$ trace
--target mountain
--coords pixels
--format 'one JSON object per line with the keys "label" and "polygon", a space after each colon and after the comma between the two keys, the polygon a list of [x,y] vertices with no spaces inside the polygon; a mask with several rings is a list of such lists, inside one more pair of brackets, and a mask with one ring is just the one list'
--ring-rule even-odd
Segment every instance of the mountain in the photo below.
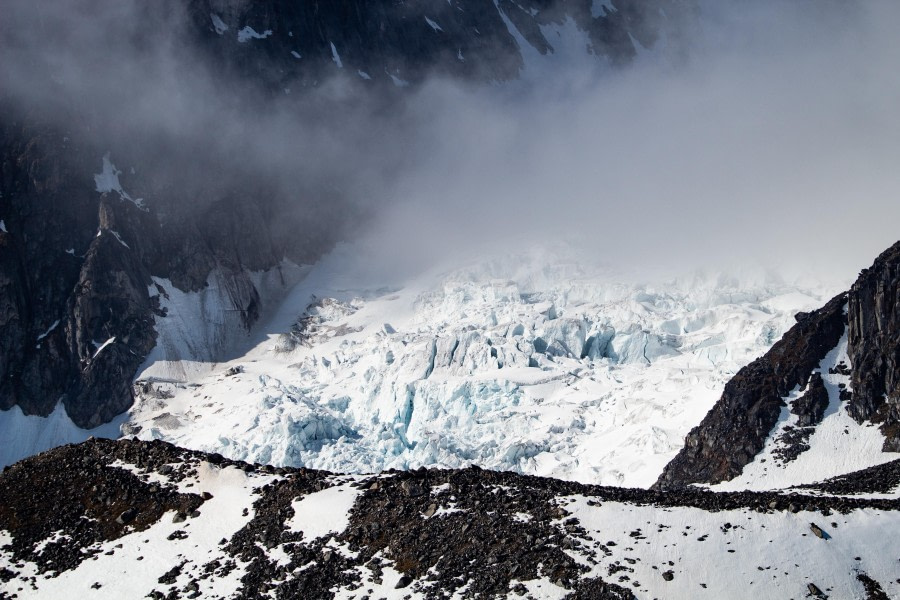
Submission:
{"label": "mountain", "polygon": [[888,460],[892,453],[898,451],[898,354],[900,347],[898,277],[900,273],[900,242],[881,253],[870,268],[863,270],[847,294],[841,294],[816,311],[797,314],[797,322],[772,349],[736,374],[726,385],[721,398],[687,437],[684,448],[666,467],[656,485],[666,487],[698,483],[716,484],[734,480],[736,485],[782,485],[805,483]]}
{"label": "mountain", "polygon": [[161,442],[91,440],[81,445],[60,447],[4,470],[0,478],[0,595],[11,598],[51,597],[252,598],[288,597],[349,598],[529,597],[534,598],[721,598],[790,597],[883,599],[897,596],[895,544],[886,532],[900,525],[900,462],[896,461],[804,490],[718,493],[692,488],[668,492],[594,486],[478,469],[391,471],[379,475],[349,476],[304,469],[285,469],[231,461],[219,455],[185,451]]}
{"label": "mountain", "polygon": [[[157,332],[173,297],[199,292],[217,309],[176,318],[218,319],[230,334],[241,338],[290,289],[298,276],[296,265],[311,265],[365,222],[370,211],[356,202],[362,194],[345,188],[354,163],[327,168],[262,148],[298,140],[294,130],[274,134],[284,121],[265,121],[276,109],[321,128],[306,153],[327,155],[334,126],[364,104],[366,111],[396,113],[402,123],[402,97],[429,74],[486,84],[515,79],[531,56],[551,55],[562,28],[584,37],[581,52],[603,64],[625,64],[640,46],[652,47],[689,6],[678,1],[552,2],[465,1],[416,3],[191,1],[187,2],[52,2],[37,12],[31,2],[11,2],[0,25],[5,60],[0,71],[0,341],[0,409],[18,412],[3,419],[11,437],[26,416],[52,417],[53,425],[28,429],[33,451],[108,424],[133,405],[132,378],[160,341]],[[336,96],[328,82],[349,81],[354,93]],[[384,135],[373,131],[368,155],[378,154]],[[212,360],[212,354],[183,353],[170,359]]]}
{"label": "mountain", "polygon": [[[858,412],[868,396],[854,394],[891,382],[899,243],[883,253],[846,294],[840,294],[819,309],[796,314],[796,323],[760,358],[739,370],[653,489],[600,486],[481,468],[389,470],[376,474],[351,474],[249,463],[155,441],[95,439],[59,447],[5,468],[0,476],[0,594],[8,598],[53,597],[75,594],[94,597],[214,598],[313,597],[370,598],[505,597],[512,594],[536,598],[683,598],[826,597],[884,599],[899,595],[891,530],[900,518],[900,460],[894,459],[889,393],[871,413]],[[675,352],[638,329],[613,334],[602,350],[585,336],[579,359],[569,349],[572,338],[551,338],[572,307],[585,306],[571,268],[554,273],[543,266],[530,276],[569,283],[553,301],[525,295],[548,314],[534,323],[544,342],[529,358],[546,365],[558,360],[569,370],[595,352],[607,361],[633,356],[654,363]],[[366,304],[317,299],[293,329],[273,337],[281,353],[333,343],[350,349],[338,339],[359,332],[346,316],[367,311]],[[486,289],[471,270],[440,279],[445,295],[421,294],[411,303],[446,309],[447,298]],[[495,280],[491,306],[525,316],[521,293],[509,294],[510,281]],[[636,293],[651,323],[679,307],[674,295],[653,304],[647,289]],[[202,385],[192,386],[195,412],[182,416],[196,419],[211,398]],[[405,296],[401,289],[376,295],[376,315]],[[220,383],[247,373],[233,364],[211,379]],[[500,342],[484,353],[496,361],[512,349]],[[258,373],[255,379],[273,403],[271,379]],[[383,322],[377,341],[405,331]],[[699,462],[692,440],[717,441],[700,447],[709,457]],[[466,316],[450,312],[446,316],[467,331]],[[171,415],[153,420],[159,428],[171,427]],[[171,400],[162,388],[156,390],[157,401]],[[481,264],[488,273],[496,273],[499,265]],[[705,481],[713,488],[684,484]]]}

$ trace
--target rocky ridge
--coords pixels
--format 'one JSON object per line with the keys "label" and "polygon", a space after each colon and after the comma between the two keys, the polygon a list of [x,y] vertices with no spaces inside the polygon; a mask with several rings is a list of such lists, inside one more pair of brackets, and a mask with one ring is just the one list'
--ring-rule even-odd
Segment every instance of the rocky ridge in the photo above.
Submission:
{"label": "rocky ridge", "polygon": [[[689,597],[747,597],[747,592],[797,594],[811,583],[822,593],[879,599],[896,590],[868,537],[873,520],[885,526],[900,514],[895,489],[882,498],[847,497],[847,478],[820,486],[817,492],[716,493],[689,488],[666,492],[596,486],[477,469],[393,471],[373,476],[339,476],[321,471],[253,465],[155,442],[91,440],[81,445],[61,447],[7,468],[0,477],[0,597],[9,598],[47,594],[60,585],[92,597],[115,597],[121,577],[132,577],[130,590],[154,598],[261,597],[393,597],[397,595],[421,598],[522,596],[582,598]],[[748,570],[737,565],[764,548],[801,544],[810,557],[789,549],[795,566],[770,562]],[[817,564],[832,570],[835,560],[854,566],[827,577]],[[832,537],[843,539],[827,559],[821,555]],[[220,534],[203,534],[216,520],[229,526]],[[898,472],[900,461],[881,466],[880,475]],[[728,580],[738,580],[741,593],[728,592]]]}

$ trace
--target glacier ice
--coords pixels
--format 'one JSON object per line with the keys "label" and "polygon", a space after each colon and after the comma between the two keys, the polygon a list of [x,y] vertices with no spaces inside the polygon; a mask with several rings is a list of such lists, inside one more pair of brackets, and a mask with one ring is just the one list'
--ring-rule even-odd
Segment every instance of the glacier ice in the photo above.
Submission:
{"label": "glacier ice", "polygon": [[225,356],[212,350],[216,339],[208,339],[199,353],[191,341],[221,334],[203,324],[219,314],[214,304],[210,319],[184,320],[198,306],[211,307],[210,301],[169,293],[167,317],[158,320],[161,343],[146,366],[126,429],[144,439],[159,439],[244,460],[355,472],[424,466],[458,467],[476,463],[485,467],[606,484],[647,486],[680,447],[687,432],[710,409],[730,375],[767,349],[793,322],[793,313],[820,305],[832,290],[804,289],[775,280],[704,277],[650,284],[633,281],[610,269],[587,267],[581,258],[561,252],[512,254],[422,275],[402,282],[369,276],[353,246],[344,246],[315,266],[239,351],[234,345]]}

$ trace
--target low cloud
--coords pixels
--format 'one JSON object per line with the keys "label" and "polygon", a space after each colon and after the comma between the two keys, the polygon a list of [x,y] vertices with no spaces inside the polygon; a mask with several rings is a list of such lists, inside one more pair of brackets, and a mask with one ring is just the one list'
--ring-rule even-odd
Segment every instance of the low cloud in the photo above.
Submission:
{"label": "low cloud", "polygon": [[0,68],[7,98],[25,111],[87,124],[96,146],[117,148],[151,175],[158,195],[169,189],[196,200],[240,182],[261,182],[296,201],[296,210],[308,210],[334,195],[367,215],[367,228],[355,230],[388,265],[418,269],[451,256],[563,241],[582,249],[585,256],[636,269],[685,269],[739,262],[761,262],[795,270],[813,269],[845,282],[897,238],[900,219],[900,78],[897,74],[900,42],[890,25],[900,21],[900,6],[890,2],[844,3],[803,0],[748,3],[736,1],[699,3],[698,20],[678,37],[687,44],[643,50],[632,65],[616,69],[589,55],[571,24],[563,29],[569,40],[546,58],[529,51],[522,81],[501,84],[466,84],[437,77],[401,92],[372,93],[339,77],[320,83],[313,93],[263,94],[221,72],[190,43],[184,14],[175,10],[161,22],[147,23],[141,2],[10,3]]}

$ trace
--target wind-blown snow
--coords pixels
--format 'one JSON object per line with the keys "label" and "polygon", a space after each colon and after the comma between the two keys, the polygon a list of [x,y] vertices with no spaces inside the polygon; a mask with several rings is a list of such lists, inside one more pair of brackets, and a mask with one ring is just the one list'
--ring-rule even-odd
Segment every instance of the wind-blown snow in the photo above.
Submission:
{"label": "wind-blown snow", "polygon": [[[765,278],[740,284],[729,278],[701,277],[652,285],[632,282],[608,270],[588,268],[581,258],[541,253],[503,257],[402,282],[380,279],[356,257],[354,247],[344,246],[322,261],[290,294],[254,348],[234,352],[232,360],[192,370],[176,359],[165,367],[180,376],[156,377],[151,390],[139,398],[129,417],[144,439],[160,438],[185,446],[258,462],[322,468],[340,472],[375,472],[389,468],[480,466],[606,484],[649,486],[682,445],[684,437],[716,401],[726,381],[742,366],[766,351],[794,321],[793,313],[823,304],[833,291],[804,290]],[[196,324],[177,325],[179,344],[189,344]],[[171,307],[169,319],[177,320],[192,309]],[[171,334],[160,328],[161,347]],[[148,360],[148,374],[159,367]]]}
{"label": "wind-blown snow", "polygon": [[430,27],[436,32],[443,32],[443,30],[438,23],[434,21],[426,16],[425,20]]}
{"label": "wind-blown snow", "polygon": [[216,13],[211,13],[210,16],[215,32],[219,35],[223,35],[228,29],[228,27],[220,17]]}
{"label": "wind-blown snow", "polygon": [[330,42],[330,45],[332,53],[332,59],[338,68],[343,68],[343,64],[339,54],[336,47],[333,42]]}
{"label": "wind-blown snow", "polygon": [[41,341],[45,338],[51,333],[58,327],[60,323],[60,319],[56,319],[50,326],[47,330],[39,335],[36,340],[37,344],[37,347],[41,347],[40,346]]}
{"label": "wind-blown snow", "polygon": [[389,75],[394,85],[398,87],[409,87],[409,82],[386,70],[385,72]]}
{"label": "wind-blown snow", "polygon": [[8,233],[4,220],[0,220],[0,232],[7,233]]}
{"label": "wind-blown snow", "polygon": [[610,0],[591,0],[591,14],[594,19],[604,17],[609,14],[616,11],[616,9]]}
{"label": "wind-blown snow", "polygon": [[115,337],[111,337],[104,342],[98,346],[96,350],[92,356],[92,359],[95,359],[105,348],[114,343],[115,343],[116,339]]}

